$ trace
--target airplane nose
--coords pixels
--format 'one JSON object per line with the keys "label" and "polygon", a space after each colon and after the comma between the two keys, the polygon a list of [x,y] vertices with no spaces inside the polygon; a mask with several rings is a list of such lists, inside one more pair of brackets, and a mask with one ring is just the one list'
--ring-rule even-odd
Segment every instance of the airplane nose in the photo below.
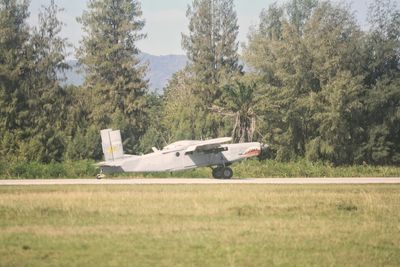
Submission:
{"label": "airplane nose", "polygon": [[259,156],[261,152],[261,149],[259,147],[255,146],[249,148],[247,148],[246,151],[241,154],[242,156],[246,157],[250,157]]}
{"label": "airplane nose", "polygon": [[260,143],[260,152],[258,156],[258,158],[261,162],[261,160],[265,160],[267,156],[267,151],[268,145],[264,144],[265,143]]}

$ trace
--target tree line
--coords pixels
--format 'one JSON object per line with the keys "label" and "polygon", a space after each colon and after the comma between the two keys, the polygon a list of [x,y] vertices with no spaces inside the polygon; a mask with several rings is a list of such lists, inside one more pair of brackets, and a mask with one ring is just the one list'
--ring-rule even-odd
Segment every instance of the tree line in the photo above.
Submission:
{"label": "tree line", "polygon": [[66,62],[68,42],[59,35],[63,25],[57,16],[62,10],[53,1],[39,13],[39,26],[31,28],[27,24],[29,1],[0,0],[0,155],[3,160],[44,162],[85,159],[100,159],[102,155],[99,131],[104,128],[121,129],[125,152],[135,154],[149,152],[153,146],[162,147],[171,142],[182,139],[204,139],[231,135],[235,142],[259,141],[269,144],[268,157],[286,161],[302,157],[314,161],[327,161],[336,164],[399,164],[400,158],[400,12],[393,0],[377,0],[370,4],[367,27],[361,27],[348,5],[329,1],[307,0],[291,0],[283,4],[273,4],[261,11],[259,24],[251,30],[239,56],[238,21],[233,0],[193,0],[187,10],[190,31],[182,36],[182,46],[189,60],[187,66],[172,77],[161,96],[150,93],[145,76],[147,68],[138,58],[137,41],[146,37],[140,4],[137,0],[89,0],[86,11],[79,18],[84,34],[76,55],[86,74],[84,84],[78,87],[64,85],[60,73],[69,68]]}

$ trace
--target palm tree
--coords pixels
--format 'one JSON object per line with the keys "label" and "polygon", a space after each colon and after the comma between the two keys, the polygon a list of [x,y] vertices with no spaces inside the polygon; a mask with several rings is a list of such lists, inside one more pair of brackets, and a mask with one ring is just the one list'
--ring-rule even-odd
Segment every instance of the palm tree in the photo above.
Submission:
{"label": "palm tree", "polygon": [[224,107],[214,106],[212,110],[226,117],[230,117],[234,119],[234,126],[232,130],[232,137],[234,142],[252,142],[254,134],[256,130],[256,116],[255,108],[259,100],[256,95],[257,84],[253,81],[248,81],[243,78],[241,79],[235,80],[233,84],[225,86],[224,91],[225,96],[224,99]]}

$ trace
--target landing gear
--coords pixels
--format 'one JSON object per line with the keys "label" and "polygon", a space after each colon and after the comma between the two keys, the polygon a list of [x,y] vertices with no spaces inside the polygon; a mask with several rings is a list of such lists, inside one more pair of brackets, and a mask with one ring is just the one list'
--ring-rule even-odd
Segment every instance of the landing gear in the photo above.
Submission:
{"label": "landing gear", "polygon": [[105,174],[103,173],[103,169],[100,169],[100,173],[96,175],[96,179],[101,180],[99,179],[105,178]]}
{"label": "landing gear", "polygon": [[223,167],[217,167],[213,169],[212,170],[212,176],[216,179],[221,179],[223,175]]}
{"label": "landing gear", "polygon": [[223,169],[223,178],[226,179],[231,179],[233,175],[233,170],[231,168],[227,167],[226,167],[224,168]]}
{"label": "landing gear", "polygon": [[231,168],[227,167],[217,167],[213,169],[212,172],[213,177],[217,179],[231,179],[233,175],[233,172]]}

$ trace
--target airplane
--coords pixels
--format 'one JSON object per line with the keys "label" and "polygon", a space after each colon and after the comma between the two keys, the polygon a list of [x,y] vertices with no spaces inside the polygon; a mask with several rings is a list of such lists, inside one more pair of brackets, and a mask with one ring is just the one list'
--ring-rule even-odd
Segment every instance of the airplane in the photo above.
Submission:
{"label": "airplane", "polygon": [[191,169],[201,167],[212,167],[212,176],[217,179],[230,179],[233,175],[233,171],[229,166],[234,163],[245,159],[261,155],[263,150],[266,146],[258,142],[231,144],[232,138],[228,137],[217,138],[203,141],[191,140],[178,141],[168,145],[161,150],[153,147],[153,152],[140,156],[124,154],[120,130],[105,129],[100,131],[102,143],[102,148],[105,160],[97,164],[100,168],[100,173],[96,176],[98,180],[104,177],[106,173],[129,172],[170,172]]}

